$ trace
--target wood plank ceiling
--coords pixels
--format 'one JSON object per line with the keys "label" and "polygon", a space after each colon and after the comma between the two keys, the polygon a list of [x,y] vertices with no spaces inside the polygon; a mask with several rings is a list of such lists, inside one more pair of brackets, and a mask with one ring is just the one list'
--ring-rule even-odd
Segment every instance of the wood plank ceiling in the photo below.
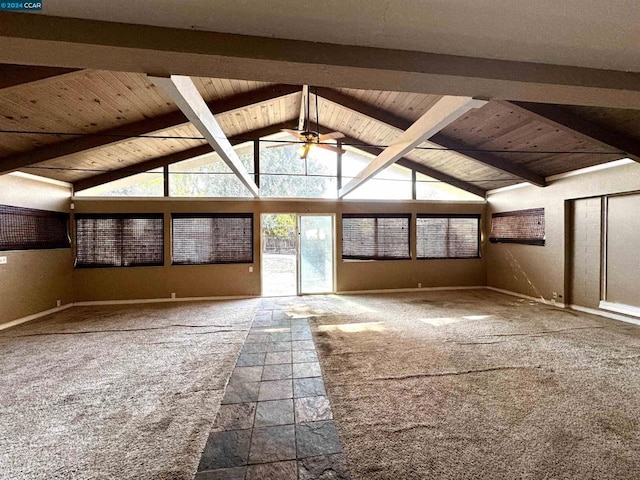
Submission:
{"label": "wood plank ceiling", "polygon": [[[90,70],[28,73],[23,76],[25,83],[12,79],[0,85],[0,172],[19,170],[73,183],[114,170],[132,168],[193,149],[202,148],[207,143],[164,93],[143,74]],[[462,116],[405,157],[403,162],[411,162],[484,191],[528,180],[539,185],[545,185],[544,177],[623,158],[625,151],[640,162],[640,111],[568,106],[550,106],[491,101],[485,105]],[[386,147],[439,100],[441,96],[401,92],[310,88],[311,104],[317,102],[321,127],[343,132],[356,147]],[[193,78],[196,87],[213,112],[227,137],[276,131],[283,125],[297,126],[302,97],[302,86],[273,85],[261,82],[208,78]]]}

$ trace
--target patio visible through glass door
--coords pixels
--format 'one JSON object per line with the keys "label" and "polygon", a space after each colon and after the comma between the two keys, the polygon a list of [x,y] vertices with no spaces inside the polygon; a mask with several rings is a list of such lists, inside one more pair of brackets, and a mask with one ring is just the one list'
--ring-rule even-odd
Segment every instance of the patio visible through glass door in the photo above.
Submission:
{"label": "patio visible through glass door", "polygon": [[261,218],[261,241],[262,247],[261,256],[262,296],[284,296],[297,295],[297,216],[293,214],[263,214]]}

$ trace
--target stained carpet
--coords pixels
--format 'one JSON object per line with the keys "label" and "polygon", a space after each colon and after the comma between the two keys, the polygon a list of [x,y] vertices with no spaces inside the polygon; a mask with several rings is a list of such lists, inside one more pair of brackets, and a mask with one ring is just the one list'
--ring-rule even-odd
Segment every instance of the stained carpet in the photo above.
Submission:
{"label": "stained carpet", "polygon": [[224,393],[224,389],[249,329],[258,300],[74,308],[0,332],[0,477],[10,479],[192,479]]}
{"label": "stained carpet", "polygon": [[605,479],[628,480],[640,478],[640,327],[594,316],[554,308],[484,290],[310,298],[307,309],[338,431],[352,476],[357,479]]}

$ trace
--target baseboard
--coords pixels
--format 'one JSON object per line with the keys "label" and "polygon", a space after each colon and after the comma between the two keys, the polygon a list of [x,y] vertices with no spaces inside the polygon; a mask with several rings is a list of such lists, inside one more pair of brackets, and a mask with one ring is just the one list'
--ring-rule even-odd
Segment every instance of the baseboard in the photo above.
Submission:
{"label": "baseboard", "polygon": [[262,298],[259,296],[244,295],[246,296],[221,296],[199,297],[164,298],[147,299],[117,300],[93,301],[88,301],[74,302],[72,306],[89,306],[112,305],[146,304],[153,303],[187,302],[194,301],[213,301],[236,300],[256,298]]}
{"label": "baseboard", "polygon": [[624,322],[640,326],[640,320],[622,315],[602,310],[595,309],[571,304],[573,305],[568,305],[570,309],[582,312],[600,316],[615,320]]}
{"label": "baseboard", "polygon": [[6,329],[12,327],[34,320],[38,318],[58,312],[69,308],[73,306],[73,302],[59,307],[57,307],[43,311],[27,316],[4,323],[0,324],[0,330]]}
{"label": "baseboard", "polygon": [[640,308],[635,306],[617,303],[601,300],[599,303],[599,308],[601,309],[634,317],[640,317]]}
{"label": "baseboard", "polygon": [[554,306],[560,308],[564,308],[567,306],[563,303],[553,300],[548,300],[543,297],[533,297],[528,295],[522,294],[508,290],[500,289],[495,287],[487,286],[483,288],[485,288],[496,292],[529,300],[544,304],[550,306]]}
{"label": "baseboard", "polygon": [[441,287],[431,287],[411,288],[389,289],[366,290],[348,291],[339,291],[335,293],[338,295],[355,295],[395,293],[421,292],[430,291],[464,290],[479,289],[487,288],[484,286],[445,286]]}

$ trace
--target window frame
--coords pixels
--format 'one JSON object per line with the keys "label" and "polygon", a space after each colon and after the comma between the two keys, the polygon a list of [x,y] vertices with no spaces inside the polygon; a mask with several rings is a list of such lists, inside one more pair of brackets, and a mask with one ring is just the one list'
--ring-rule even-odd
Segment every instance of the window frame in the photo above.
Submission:
{"label": "window frame", "polygon": [[[192,213],[175,212],[171,214],[171,266],[178,266],[216,265],[229,265],[252,264],[255,262],[255,222],[253,213],[243,212],[205,213],[207,212]],[[251,248],[251,259],[240,261],[214,261],[210,262],[176,263],[174,259],[176,245],[175,238],[174,219],[181,219],[197,218],[204,218],[208,219],[217,218],[237,218],[250,219],[251,225],[251,238],[250,242]]]}
{"label": "window frame", "polygon": [[[413,259],[411,248],[412,226],[411,214],[391,213],[385,213],[381,214],[375,213],[343,213],[341,217],[341,261],[388,261],[399,260],[404,261]],[[402,218],[407,219],[407,236],[406,241],[407,253],[407,257],[388,257],[364,255],[351,255],[345,256],[344,249],[345,244],[344,239],[344,222],[345,218],[371,218],[375,219],[394,218]],[[377,249],[378,242],[376,237],[376,248]]]}
{"label": "window frame", "polygon": [[[160,213],[100,213],[96,214],[90,213],[80,213],[74,215],[75,225],[75,251],[74,268],[78,269],[97,268],[124,268],[147,267],[155,267],[164,266],[165,232],[165,227],[164,214]],[[78,258],[78,219],[92,219],[96,220],[101,219],[121,220],[146,219],[152,219],[161,220],[162,224],[162,247],[159,261],[150,263],[137,263],[124,265],[124,245],[120,236],[120,265],[104,264],[97,263],[95,264],[79,263]]]}
{"label": "window frame", "polygon": [[[505,243],[520,244],[538,246],[545,246],[546,240],[546,231],[545,210],[544,206],[539,208],[534,208],[502,212],[491,213],[491,227],[489,237],[489,241],[492,243]],[[513,217],[521,218],[522,217],[535,216],[537,215],[541,215],[543,223],[543,233],[542,238],[526,238],[504,237],[494,237],[494,219],[498,218]]]}
{"label": "window frame", "polygon": [[[59,232],[51,232],[49,228],[44,233],[49,234],[54,233],[57,235],[52,235],[39,242],[34,241],[30,242],[8,241],[4,242],[0,235],[0,251],[48,250],[53,249],[65,249],[71,247],[71,242],[69,228],[69,215],[68,213],[8,205],[0,205],[0,218],[6,215],[13,215],[18,216],[22,219],[28,217],[37,217],[51,219],[61,223],[57,226],[64,227],[64,234],[61,229]],[[35,237],[39,229],[31,229],[23,236],[28,237],[30,232]],[[35,225],[20,225],[25,227],[32,227]],[[7,240],[11,236],[7,234]],[[52,238],[58,236],[59,234],[60,238]],[[63,235],[65,238],[64,242],[62,239]]]}
{"label": "window frame", "polygon": [[[416,259],[421,260],[466,260],[481,259],[481,240],[482,236],[481,221],[481,214],[416,214]],[[470,257],[465,256],[461,257],[457,256],[437,257],[432,257],[420,256],[418,250],[418,221],[422,218],[445,218],[449,219],[464,218],[471,218],[477,220],[476,252],[477,252],[476,256]]]}

